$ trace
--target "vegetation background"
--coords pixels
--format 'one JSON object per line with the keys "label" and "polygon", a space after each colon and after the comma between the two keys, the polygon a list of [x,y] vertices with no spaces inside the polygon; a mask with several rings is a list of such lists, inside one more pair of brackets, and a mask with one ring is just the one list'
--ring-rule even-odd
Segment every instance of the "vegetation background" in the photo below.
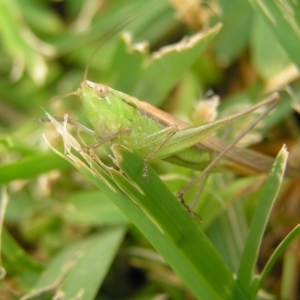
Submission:
{"label": "vegetation background", "polygon": [[[275,156],[284,143],[289,147],[291,162],[296,165],[299,154],[297,139],[299,135],[299,112],[300,22],[300,10],[298,1],[213,0],[209,1],[145,1],[139,0],[117,1],[70,1],[0,0],[0,182],[2,186],[0,214],[1,252],[0,299],[53,299],[54,295],[71,299],[196,299],[273,299],[299,299],[299,239],[290,243],[298,233],[299,213],[299,181],[287,179],[283,182],[266,230],[265,226],[280,186],[280,180],[275,182],[269,192],[271,199],[261,195],[267,175],[239,176],[223,170],[211,175],[195,209],[203,219],[200,225],[181,208],[160,202],[148,209],[147,203],[136,219],[130,215],[136,207],[132,206],[127,214],[124,190],[117,199],[104,189],[96,189],[92,177],[82,175],[69,163],[50,150],[43,137],[44,132],[53,146],[63,151],[63,142],[51,124],[38,125],[34,121],[46,111],[55,116],[62,116],[66,113],[88,125],[79,98],[73,97],[52,100],[53,98],[77,90],[87,67],[89,80],[103,83],[157,106],[184,120],[191,120],[196,103],[210,88],[221,97],[219,116],[230,115],[264,98],[267,93],[280,90],[282,102],[241,145]],[[208,41],[185,52],[179,49],[173,51],[169,62],[162,59],[153,65],[154,53],[165,46],[177,43],[183,38],[211,28],[221,22],[222,28],[215,27]],[[153,167],[173,194],[195,175],[194,171],[155,161]],[[253,119],[250,115],[219,134],[229,140]],[[270,269],[260,281],[253,275],[262,273],[275,248],[282,256],[273,258]],[[187,243],[192,242],[194,248],[185,248],[176,235],[182,228]],[[169,242],[159,236],[155,222],[162,228]],[[249,232],[255,236],[252,249],[246,247],[250,243]],[[124,203],[123,213],[111,202]],[[164,187],[154,186],[158,193],[164,193]],[[237,286],[232,278],[232,273],[238,274]],[[277,246],[290,232],[290,239]],[[159,243],[166,249],[158,255]],[[250,224],[259,226],[249,231]],[[255,223],[257,214],[263,217]],[[142,228],[149,222],[149,230]],[[154,219],[162,212],[167,214]],[[251,261],[251,266],[245,266],[247,261]],[[155,203],[155,197],[148,202]]]}

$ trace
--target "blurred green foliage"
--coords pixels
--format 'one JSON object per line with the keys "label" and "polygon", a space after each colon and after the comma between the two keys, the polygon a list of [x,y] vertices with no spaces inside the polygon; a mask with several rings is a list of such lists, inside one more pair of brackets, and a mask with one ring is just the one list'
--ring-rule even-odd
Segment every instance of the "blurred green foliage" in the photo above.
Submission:
{"label": "blurred green foliage", "polygon": [[[300,16],[297,1],[257,1],[253,0],[185,1],[132,0],[124,1],[72,1],[0,0],[0,182],[2,186],[2,212],[6,191],[9,199],[4,218],[0,213],[0,223],[4,222],[1,234],[1,264],[7,275],[0,281],[0,299],[18,299],[36,289],[36,294],[31,294],[33,299],[50,299],[63,286],[80,299],[148,299],[164,295],[166,299],[194,299],[192,293],[170,269],[149,243],[103,192],[99,190],[67,162],[49,149],[43,137],[44,132],[53,146],[63,151],[63,143],[50,124],[37,125],[34,121],[44,114],[44,109],[57,117],[66,113],[88,125],[78,97],[56,98],[77,89],[86,71],[90,80],[104,83],[162,108],[183,119],[191,119],[196,101],[211,88],[223,98],[219,114],[227,115],[263,98],[266,92],[281,90],[282,100],[277,109],[263,121],[261,126],[252,133],[252,144],[261,151],[276,155],[283,143],[294,146],[300,130],[292,116],[292,106],[299,110],[298,95],[300,91],[299,78]],[[239,177],[227,172],[211,175],[196,208],[203,219],[201,226],[231,272],[241,274],[240,263],[250,222],[255,212],[264,176]],[[296,184],[286,181],[277,206],[274,210],[257,263],[258,271],[262,269],[275,247],[299,221],[299,191]],[[195,56],[188,67],[182,68],[181,57],[176,64],[176,74],[163,63],[153,63],[153,53],[201,30],[211,28],[221,22],[223,26],[219,33],[204,51]],[[282,260],[283,270],[281,274],[272,273],[263,288],[272,294],[288,299],[297,299],[298,276],[297,247],[293,246]],[[173,192],[178,191],[195,172],[166,164],[154,163],[154,168],[165,180],[167,187]],[[230,128],[229,136],[234,135],[249,121],[243,120]],[[245,293],[250,300],[257,296]],[[275,287],[279,280],[281,284],[280,290]],[[298,157],[297,148],[292,156]],[[256,251],[260,246],[256,238]]]}

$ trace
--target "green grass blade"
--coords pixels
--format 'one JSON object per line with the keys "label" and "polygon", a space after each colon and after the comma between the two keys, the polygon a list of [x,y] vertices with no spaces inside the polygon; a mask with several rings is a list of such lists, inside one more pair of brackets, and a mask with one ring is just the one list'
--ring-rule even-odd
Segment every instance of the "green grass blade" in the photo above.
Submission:
{"label": "green grass blade", "polygon": [[291,243],[300,233],[300,225],[297,225],[281,242],[275,250],[274,252],[266,264],[260,276],[256,282],[255,283],[255,290],[252,292],[257,292],[258,289],[262,286],[273,266],[274,266],[278,259],[283,253]]}
{"label": "green grass blade", "polygon": [[56,256],[43,273],[32,292],[21,299],[52,299],[63,295],[65,299],[94,300],[98,290],[106,275],[126,232],[124,227],[114,227],[95,234],[64,250]]}
{"label": "green grass blade", "polygon": [[252,279],[254,274],[254,270],[258,255],[260,246],[267,223],[270,213],[277,196],[283,177],[288,154],[284,146],[279,153],[274,163],[270,174],[266,183],[258,204],[258,206],[252,220],[249,232],[245,244],[244,250],[241,257],[240,265],[237,276],[237,281],[245,291],[250,292],[249,286],[251,285]]}
{"label": "green grass blade", "polygon": [[248,1],[233,0],[229,1],[225,0],[220,0],[220,8],[222,11],[222,16],[219,20],[224,24],[222,29],[216,38],[214,44],[214,49],[217,54],[220,61],[226,63],[224,64],[229,64],[236,60],[238,56],[247,46],[248,41],[251,30],[252,29],[251,24],[253,16],[253,11]]}
{"label": "green grass blade", "polygon": [[[112,69],[107,77],[113,77],[116,83],[115,87],[140,99],[147,99],[148,102],[156,106],[159,106],[177,82],[182,78],[182,74],[190,68],[193,63],[195,63],[201,54],[219,32],[221,28],[221,24],[217,24],[216,26],[208,30],[200,32],[166,48],[161,49],[150,56],[147,51],[147,46],[142,51],[140,46],[138,52],[136,45],[132,44],[129,40],[123,37],[120,41],[113,60]],[[164,78],[164,81],[157,81],[157,74],[161,74]],[[121,63],[126,71],[122,73],[119,71]],[[126,70],[130,70],[129,74]],[[124,66],[124,60],[126,63]]]}
{"label": "green grass blade", "polygon": [[[159,52],[155,53],[150,59],[140,77],[140,81],[133,91],[133,95],[141,99],[145,99],[145,96],[147,96],[147,101],[153,105],[158,106],[162,103],[161,102],[168,94],[181,77],[184,72],[196,61],[204,50],[211,42],[218,33],[223,25],[217,24],[216,26],[206,31],[199,32],[193,36],[183,40],[177,44],[166,48],[162,48]],[[157,74],[161,74],[165,79],[164,81],[157,80]],[[147,91],[147,95],[145,95],[145,91]]]}
{"label": "green grass blade", "polygon": [[300,71],[300,42],[299,44],[300,36],[299,14],[296,13],[299,8],[296,2],[293,5],[292,1],[280,1],[258,0],[249,0],[254,8],[263,18],[269,25],[274,35],[278,40],[283,48],[286,52],[291,60],[296,64]]}
{"label": "green grass blade", "polygon": [[[233,291],[233,278],[231,273],[225,264],[221,259],[202,230],[198,220],[193,219],[173,195],[165,186],[153,171],[149,169],[149,182],[142,176],[143,160],[134,154],[122,149],[120,149],[122,160],[119,165],[121,169],[126,175],[128,179],[116,173],[113,175],[115,180],[120,187],[135,203],[139,208],[140,217],[134,221],[135,224],[143,233],[190,289],[198,299],[231,299],[233,293],[237,292],[239,299],[243,299],[243,295],[238,291]],[[135,182],[133,186],[129,181]]]}
{"label": "green grass blade", "polygon": [[13,238],[5,228],[3,228],[1,236],[2,242],[2,251],[4,267],[7,268],[11,268],[15,272],[19,272],[19,273],[31,271],[29,272],[36,272],[38,273],[43,270],[43,267],[23,250],[23,249]]}
{"label": "green grass blade", "polygon": [[[48,71],[48,69],[42,52],[52,55],[55,53],[54,48],[50,45],[40,41],[34,34],[27,25],[23,17],[23,13],[19,6],[17,1],[11,0],[13,1],[0,1],[0,16],[1,36],[6,52],[14,58],[15,63],[19,68],[11,72],[11,76],[14,80],[18,80],[23,74],[24,68],[28,72],[32,79],[38,84],[43,84],[46,78]],[[22,27],[22,31],[20,31],[19,27]],[[28,37],[30,35],[30,43]],[[25,32],[27,37],[25,39]]]}
{"label": "green grass blade", "polygon": [[5,184],[11,181],[18,179],[28,179],[39,175],[47,172],[51,170],[58,169],[62,170],[69,167],[67,163],[62,159],[58,156],[50,152],[42,153],[32,155],[18,161],[8,164],[0,166],[0,184]]}
{"label": "green grass blade", "polygon": [[88,192],[75,193],[68,198],[63,205],[62,214],[63,219],[73,224],[91,226],[105,226],[126,225],[129,221],[126,217],[107,196],[106,194],[101,191],[86,191]]}

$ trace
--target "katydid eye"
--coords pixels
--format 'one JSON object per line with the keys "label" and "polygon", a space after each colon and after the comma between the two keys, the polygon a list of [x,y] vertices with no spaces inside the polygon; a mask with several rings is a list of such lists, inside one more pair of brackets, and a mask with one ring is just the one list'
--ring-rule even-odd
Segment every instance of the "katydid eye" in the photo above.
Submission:
{"label": "katydid eye", "polygon": [[97,93],[98,96],[102,98],[104,98],[109,94],[109,90],[107,86],[99,84],[97,86],[96,84],[94,88]]}

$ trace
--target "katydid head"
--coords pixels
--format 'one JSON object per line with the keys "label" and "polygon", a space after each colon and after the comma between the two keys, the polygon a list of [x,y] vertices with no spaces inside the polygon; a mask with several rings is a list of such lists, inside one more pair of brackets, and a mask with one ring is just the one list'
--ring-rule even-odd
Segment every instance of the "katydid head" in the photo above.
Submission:
{"label": "katydid head", "polygon": [[99,135],[99,136],[104,137],[114,134],[126,127],[130,127],[136,107],[130,103],[127,99],[129,96],[108,87],[102,84],[98,84],[85,80],[81,84],[81,97],[86,115],[89,121]]}

